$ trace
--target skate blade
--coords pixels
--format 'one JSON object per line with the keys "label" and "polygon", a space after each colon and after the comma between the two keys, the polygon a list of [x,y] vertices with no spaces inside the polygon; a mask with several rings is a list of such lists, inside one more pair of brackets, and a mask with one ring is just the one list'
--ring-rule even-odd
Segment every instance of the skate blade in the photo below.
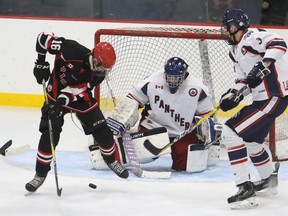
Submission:
{"label": "skate blade", "polygon": [[245,209],[249,209],[254,208],[258,206],[258,204],[255,199],[254,197],[251,197],[245,200],[232,203],[230,203],[230,206],[232,210]]}

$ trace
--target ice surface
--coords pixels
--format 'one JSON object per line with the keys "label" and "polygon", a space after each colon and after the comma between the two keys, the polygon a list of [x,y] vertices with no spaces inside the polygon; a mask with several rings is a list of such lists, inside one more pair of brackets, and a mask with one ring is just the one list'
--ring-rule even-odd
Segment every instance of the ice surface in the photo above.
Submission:
{"label": "ice surface", "polygon": [[[44,184],[36,193],[26,196],[25,183],[31,180],[34,175],[36,149],[39,138],[38,125],[40,118],[40,109],[28,108],[0,107],[0,146],[12,138],[13,142],[12,147],[16,147],[27,144],[31,145],[31,151],[15,156],[0,157],[0,178],[1,182],[0,199],[0,215],[7,216],[12,215],[31,216],[35,215],[64,216],[85,215],[104,216],[161,216],[195,216],[199,215],[224,216],[236,215],[257,216],[283,216],[288,214],[288,166],[286,162],[281,164],[279,175],[279,181],[278,194],[273,196],[258,196],[257,200],[259,204],[258,208],[246,210],[231,210],[226,201],[228,197],[236,193],[236,189],[224,149],[223,148],[221,160],[217,165],[209,167],[205,172],[197,173],[173,172],[170,179],[142,179],[135,176],[130,172],[130,178],[124,181],[108,170],[97,171],[92,169],[87,150],[88,139],[79,128],[80,124],[74,116],[67,115],[59,145],[56,152],[59,183],[63,189],[61,198],[57,196],[53,169],[49,174]],[[164,157],[142,167],[148,170],[169,170],[171,161],[169,157]],[[258,176],[251,165],[251,177],[256,180]],[[98,186],[96,190],[87,186],[90,182]]]}

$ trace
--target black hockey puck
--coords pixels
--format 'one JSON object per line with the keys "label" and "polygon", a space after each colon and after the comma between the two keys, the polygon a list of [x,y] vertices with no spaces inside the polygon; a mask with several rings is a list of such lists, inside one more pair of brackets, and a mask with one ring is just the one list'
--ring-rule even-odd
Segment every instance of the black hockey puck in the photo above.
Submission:
{"label": "black hockey puck", "polygon": [[94,189],[98,188],[97,187],[95,184],[91,183],[89,183],[89,187]]}

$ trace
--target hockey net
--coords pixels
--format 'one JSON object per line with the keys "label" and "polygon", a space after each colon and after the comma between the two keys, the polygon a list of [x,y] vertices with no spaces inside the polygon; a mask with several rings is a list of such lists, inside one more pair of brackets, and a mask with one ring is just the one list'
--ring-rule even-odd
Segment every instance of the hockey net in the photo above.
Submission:
{"label": "hockey net", "polygon": [[[147,76],[163,68],[165,61],[174,56],[181,57],[188,63],[189,67],[188,71],[205,82],[210,90],[215,106],[223,93],[233,85],[234,75],[232,63],[228,55],[228,45],[223,39],[219,30],[211,28],[204,29],[200,28],[181,28],[159,27],[140,27],[138,28],[112,29],[100,29],[95,34],[95,44],[104,41],[110,42],[114,46],[117,57],[116,63],[109,75],[109,83],[117,100],[126,95],[132,87]],[[288,138],[286,131],[287,125],[287,114],[285,113],[277,119],[275,124],[265,142],[269,146],[272,151],[273,160],[286,160],[288,157],[288,147],[284,148]],[[112,110],[113,106],[110,93],[108,89],[107,82],[103,82],[100,87],[95,92],[95,97],[100,99],[101,108],[104,114]],[[219,122],[224,123],[227,119],[233,115],[244,105],[250,103],[251,98],[246,97],[239,107],[227,112],[218,111],[216,118]]]}

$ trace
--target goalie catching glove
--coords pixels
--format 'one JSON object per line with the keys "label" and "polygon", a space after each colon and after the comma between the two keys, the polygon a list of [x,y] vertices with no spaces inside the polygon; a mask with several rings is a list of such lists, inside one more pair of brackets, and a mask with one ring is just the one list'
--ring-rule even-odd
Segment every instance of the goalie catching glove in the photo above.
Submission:
{"label": "goalie catching glove", "polygon": [[261,84],[261,83],[265,77],[271,73],[271,71],[264,65],[263,61],[258,61],[254,66],[250,72],[249,73],[247,77],[247,81],[248,85],[250,88],[254,88]]}
{"label": "goalie catching glove", "polygon": [[127,130],[128,130],[135,125],[139,118],[138,109],[139,104],[134,100],[127,97],[124,97],[110,114],[109,114],[107,119],[106,119],[108,127],[110,128],[115,136],[117,136],[123,133]]}
{"label": "goalie catching glove", "polygon": [[222,95],[220,101],[220,108],[225,112],[234,108],[238,106],[239,103],[243,100],[244,96],[242,92],[240,94],[238,90],[231,88],[227,91],[227,92]]}

